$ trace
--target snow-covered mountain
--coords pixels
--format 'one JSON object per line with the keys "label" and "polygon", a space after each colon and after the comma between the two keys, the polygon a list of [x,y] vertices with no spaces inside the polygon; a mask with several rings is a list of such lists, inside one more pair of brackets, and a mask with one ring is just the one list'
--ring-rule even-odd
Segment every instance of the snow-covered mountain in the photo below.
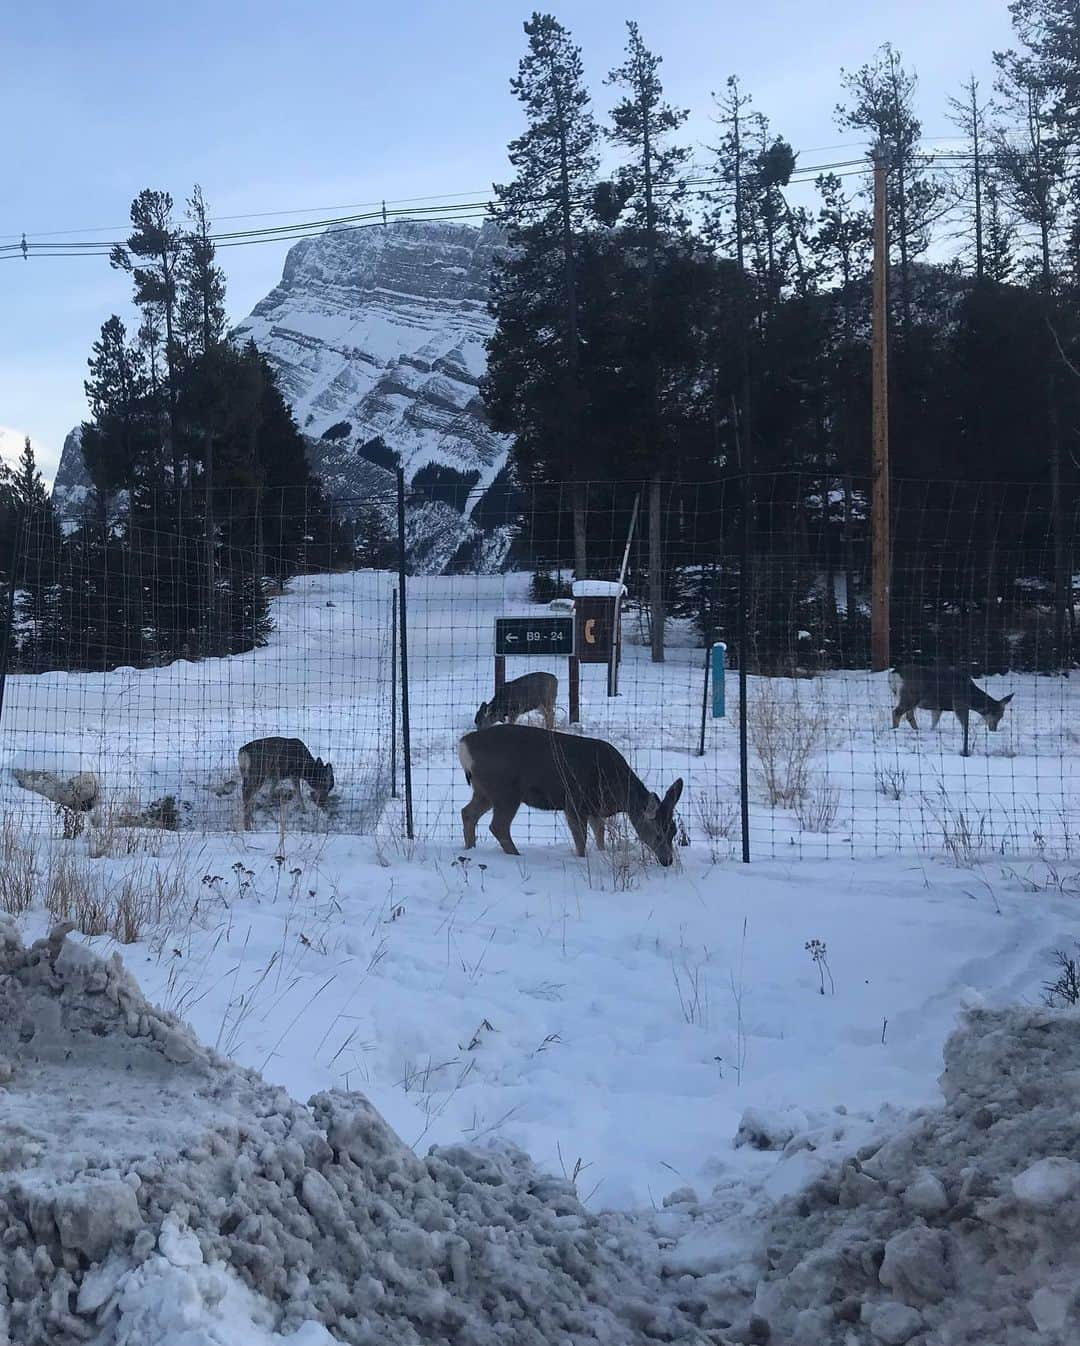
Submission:
{"label": "snow-covered mountain", "polygon": [[82,426],[77,426],[66,435],[53,485],[52,497],[55,510],[62,523],[71,523],[82,518],[94,488],[82,454]]}
{"label": "snow-covered mountain", "polygon": [[[492,260],[504,240],[495,225],[476,227],[445,221],[402,221],[383,226],[334,230],[296,243],[286,257],[282,280],[234,331],[236,341],[252,340],[274,366],[301,430],[308,437],[310,460],[328,492],[347,514],[351,504],[392,499],[395,455],[418,493],[410,520],[410,548],[420,569],[443,569],[463,547],[496,562],[504,548],[499,538],[481,534],[470,518],[506,462],[509,440],[488,427],[477,389],[485,368],[485,341],[494,325],[486,309]],[[66,441],[56,479],[55,498],[62,514],[79,512],[88,483],[76,431]]]}
{"label": "snow-covered mountain", "polygon": [[238,340],[252,339],[277,370],[302,432],[325,444],[318,467],[328,487],[340,496],[351,490],[359,450],[376,436],[399,455],[410,480],[425,466],[437,465],[476,475],[479,489],[488,486],[505,461],[507,441],[486,427],[477,388],[485,367],[484,343],[493,328],[486,308],[492,259],[502,240],[498,229],[438,221],[404,222],[382,227],[333,231],[295,244],[286,260],[282,281],[235,331]]}

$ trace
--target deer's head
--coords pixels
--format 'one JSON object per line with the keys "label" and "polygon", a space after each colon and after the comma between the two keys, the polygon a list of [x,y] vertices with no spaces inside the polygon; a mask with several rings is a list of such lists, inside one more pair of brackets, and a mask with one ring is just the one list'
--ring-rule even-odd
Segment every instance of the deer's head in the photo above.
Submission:
{"label": "deer's head", "polygon": [[476,714],[474,722],[478,730],[490,727],[499,722],[495,700],[482,702]]}
{"label": "deer's head", "polygon": [[316,759],[311,775],[310,784],[314,801],[319,807],[325,807],[330,793],[334,788],[335,780],[332,766],[329,762],[324,763],[321,757]]}
{"label": "deer's head", "polygon": [[994,731],[998,729],[1006,707],[1013,700],[1014,693],[1010,693],[999,701],[994,701],[984,715],[984,722],[989,730]]}
{"label": "deer's head", "polygon": [[643,812],[631,819],[640,840],[651,849],[661,865],[668,868],[673,862],[676,831],[674,811],[683,790],[683,778],[678,778],[662,799],[650,791]]}

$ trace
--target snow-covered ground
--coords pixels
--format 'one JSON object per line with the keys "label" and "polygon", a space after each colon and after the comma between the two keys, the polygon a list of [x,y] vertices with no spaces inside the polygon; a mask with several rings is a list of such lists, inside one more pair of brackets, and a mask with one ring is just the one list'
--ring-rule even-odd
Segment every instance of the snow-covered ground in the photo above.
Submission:
{"label": "snow-covered ground", "polygon": [[[200,832],[229,830],[237,825],[236,751],[247,739],[264,734],[297,735],[334,766],[337,783],[328,820],[292,809],[286,825],[366,834],[398,817],[383,811],[391,790],[392,665],[390,575],[360,572],[300,579],[272,607],[277,628],[266,647],[243,657],[103,674],[52,674],[8,678],[0,743],[0,801],[8,811],[51,827],[51,813],[14,785],[11,767],[96,772],[114,807],[175,796],[183,828]],[[984,680],[991,695],[1015,694],[996,734],[973,716],[972,757],[961,758],[959,725],[948,714],[934,732],[924,711],[920,732],[891,728],[892,697],[886,674],[840,672],[806,679],[750,678],[751,849],[754,859],[951,853],[962,860],[1070,856],[1080,830],[1080,680],[1021,674]],[[726,719],[705,721],[705,754],[699,757],[704,655],[676,628],[665,664],[653,665],[629,616],[618,697],[608,699],[604,667],[582,668],[582,731],[612,740],[654,788],[684,776],[683,822],[695,847],[723,859],[738,847],[737,676],[728,675]],[[545,611],[529,604],[527,575],[416,578],[408,586],[408,624],[412,757],[417,835],[450,844],[460,835],[459,812],[465,792],[454,748],[491,686],[494,618]],[[524,812],[517,825],[519,838],[544,849],[566,835],[560,822]],[[560,721],[567,721],[566,664],[510,659],[507,676],[547,666],[560,677]]]}
{"label": "snow-covered ground", "polygon": [[[583,670],[585,729],[615,740],[653,787],[687,778],[682,814],[689,841],[671,871],[643,861],[634,845],[575,859],[562,823],[523,811],[514,827],[522,857],[505,857],[486,833],[466,856],[457,813],[468,794],[453,749],[490,684],[491,619],[497,611],[529,611],[522,579],[419,581],[410,587],[409,634],[418,840],[404,840],[389,781],[388,578],[366,575],[312,578],[275,603],[277,630],[266,649],[240,659],[142,672],[9,679],[2,740],[3,902],[16,892],[21,863],[33,868],[21,922],[29,938],[42,934],[72,888],[98,897],[98,930],[134,895],[151,895],[129,922],[123,958],[149,1002],[181,1016],[204,1044],[301,1100],[329,1090],[360,1090],[417,1155],[433,1146],[517,1144],[547,1173],[571,1179],[589,1211],[620,1210],[674,1276],[717,1277],[744,1308],[765,1268],[747,1249],[761,1212],[826,1180],[830,1167],[909,1123],[910,1111],[937,1103],[944,1042],[965,1007],[1039,1006],[1055,949],[1071,950],[1080,928],[1070,843],[1076,742],[1067,733],[1072,684],[1034,677],[999,680],[1018,694],[998,734],[975,733],[975,757],[962,761],[951,717],[938,734],[892,731],[885,679],[850,674],[790,683],[753,682],[761,730],[813,728],[810,772],[840,792],[832,831],[804,832],[795,811],[754,803],[755,864],[737,863],[735,720],[708,723],[705,758],[694,756],[701,704],[701,651],[675,649],[661,668],[629,646],[618,699],[603,696],[603,669]],[[254,833],[237,832],[231,761],[240,742],[263,732],[297,733],[336,766],[338,804],[329,825],[311,808],[265,811]],[[11,766],[97,771],[106,791],[105,817],[64,841],[50,805],[13,784]],[[184,830],[171,834],[110,826],[108,804],[134,794],[140,805],[175,790]],[[160,1295],[193,1258],[180,1230],[141,1277],[160,1276]],[[209,1302],[259,1316],[209,1260],[203,1272]],[[897,800],[886,799],[875,777],[888,762],[904,775]],[[179,1342],[154,1324],[124,1341]],[[901,1330],[891,1309],[874,1328],[876,1341]],[[762,1296],[779,1321],[798,1297]],[[1068,1318],[1055,1288],[1043,1316]],[[103,954],[117,946],[103,933],[86,941]],[[1056,1155],[1080,1159],[1062,1132]],[[294,1346],[324,1342],[309,1325]]]}

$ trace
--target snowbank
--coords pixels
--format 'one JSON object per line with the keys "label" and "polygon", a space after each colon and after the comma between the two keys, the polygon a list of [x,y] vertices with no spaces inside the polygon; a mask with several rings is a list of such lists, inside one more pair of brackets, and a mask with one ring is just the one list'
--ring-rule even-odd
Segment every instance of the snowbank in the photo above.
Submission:
{"label": "snowbank", "polygon": [[[944,1108],[924,1111],[883,1143],[876,1141],[815,1177],[800,1195],[777,1204],[762,1225],[756,1220],[722,1221],[719,1210],[686,1213],[668,1264],[685,1270],[683,1306],[711,1327],[718,1304],[733,1321],[723,1340],[810,1346],[1076,1346],[1080,1333],[1080,1018],[1075,1011],[1017,1010],[971,1012],[945,1045]],[[795,1135],[779,1165],[800,1163],[807,1140]],[[686,1251],[709,1249],[708,1225],[713,1225],[712,1246],[726,1248],[727,1256],[693,1259]]]}
{"label": "snowbank", "polygon": [[516,1148],[436,1148],[422,1160],[403,1145],[361,1094],[324,1091],[306,1106],[203,1047],[179,1021],[150,1007],[116,955],[107,963],[57,930],[27,950],[10,920],[1,919],[0,953],[0,1346],[91,1340],[97,1346],[178,1346],[242,1342],[258,1346],[326,1346],[331,1341],[469,1346],[670,1342],[781,1343],[785,1346],[1067,1346],[1080,1338],[1080,1016],[1061,1010],[972,1011],[946,1044],[943,1103],[842,1158],[845,1129],[813,1128],[797,1111],[747,1116],[739,1139],[763,1150],[759,1184],[728,1183],[703,1202],[688,1188],[672,1194],[661,1212],[589,1215],[566,1182],[545,1176]]}
{"label": "snowbank", "polygon": [[0,1342],[27,1346],[92,1339],[99,1346],[177,1346],[197,1340],[322,1346],[332,1338],[356,1343],[614,1343],[693,1339],[689,1319],[665,1303],[658,1266],[632,1225],[623,1221],[619,1237],[583,1209],[568,1184],[542,1176],[518,1150],[443,1150],[418,1160],[359,1094],[324,1093],[306,1107],[200,1046],[179,1022],[150,1008],[116,956],[108,964],[64,937],[64,927],[27,950],[7,920],[0,923],[0,1053],[7,1090],[0,1126]]}

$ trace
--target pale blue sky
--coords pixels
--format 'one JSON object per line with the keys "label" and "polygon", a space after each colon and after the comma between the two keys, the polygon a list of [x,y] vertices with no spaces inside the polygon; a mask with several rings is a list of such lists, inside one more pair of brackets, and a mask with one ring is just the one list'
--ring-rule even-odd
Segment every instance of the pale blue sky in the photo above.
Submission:
{"label": "pale blue sky", "polygon": [[[272,0],[191,0],[172,8],[95,0],[41,0],[6,9],[0,107],[4,132],[0,238],[103,227],[114,237],[126,223],[130,200],[143,185],[168,188],[179,202],[198,180],[218,222],[226,215],[328,207],[479,190],[505,175],[505,142],[521,128],[518,107],[507,86],[524,46],[521,26],[531,7],[503,1],[287,4]],[[669,97],[692,110],[687,137],[700,155],[711,137],[710,95],[733,71],[808,164],[853,137],[834,128],[840,66],[858,66],[891,39],[921,76],[923,127],[929,137],[950,135],[944,100],[971,71],[991,83],[990,53],[1010,41],[1006,0],[829,0],[760,0],[743,6],[706,0],[568,0],[546,6],[571,28],[583,51],[598,113],[612,100],[601,79],[620,56],[626,18],[638,19],[647,42],[662,55]],[[91,342],[111,311],[126,313],[129,282],[100,257],[0,262],[0,426],[31,434],[50,473],[66,432],[85,412],[81,386]],[[224,251],[230,319],[239,320],[278,279],[287,245],[276,243]]]}

